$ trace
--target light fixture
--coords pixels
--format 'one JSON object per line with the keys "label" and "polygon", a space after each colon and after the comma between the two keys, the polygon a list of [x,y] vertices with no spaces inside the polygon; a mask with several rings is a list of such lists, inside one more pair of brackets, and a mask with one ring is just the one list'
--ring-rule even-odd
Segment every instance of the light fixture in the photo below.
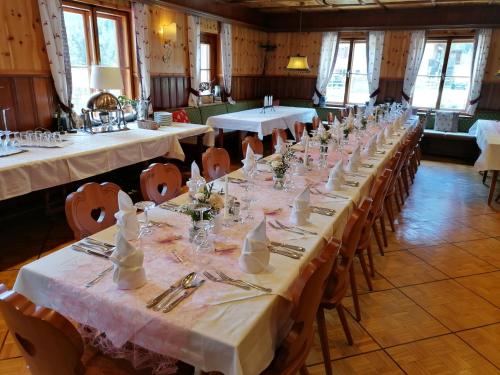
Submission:
{"label": "light fixture", "polygon": [[177,24],[174,22],[167,25],[163,25],[159,33],[162,35],[163,46],[165,50],[165,54],[162,57],[163,62],[168,63],[170,60],[173,52],[174,44],[177,40]]}
{"label": "light fixture", "polygon": [[497,69],[496,76],[496,77],[500,77],[500,68],[498,71]]}
{"label": "light fixture", "polygon": [[[295,55],[297,56],[291,56],[289,57],[289,61],[286,68],[288,70],[302,72],[309,72],[310,68],[308,64],[307,56],[303,56],[299,54]],[[299,34],[301,34],[302,16],[302,12],[299,12]]]}

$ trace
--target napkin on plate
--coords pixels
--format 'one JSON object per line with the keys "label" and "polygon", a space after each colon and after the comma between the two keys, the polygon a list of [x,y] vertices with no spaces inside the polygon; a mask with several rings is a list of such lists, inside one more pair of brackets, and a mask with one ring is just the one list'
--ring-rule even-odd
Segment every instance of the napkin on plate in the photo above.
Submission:
{"label": "napkin on plate", "polygon": [[379,132],[377,136],[377,146],[380,150],[385,145],[386,141],[384,132],[383,130]]}
{"label": "napkin on plate", "polygon": [[266,219],[265,216],[258,225],[248,233],[244,241],[243,246],[239,260],[239,266],[241,270],[247,273],[259,273],[265,270],[269,264],[270,254],[268,247],[269,240],[266,233]]}
{"label": "napkin on plate", "polygon": [[340,122],[336,116],[334,116],[333,126],[336,128],[340,127]]}
{"label": "napkin on plate", "polygon": [[279,135],[277,137],[277,142],[275,146],[275,153],[281,153],[285,151],[284,148],[285,147],[284,144],[282,137]]}
{"label": "napkin on plate", "polygon": [[136,210],[130,197],[124,191],[119,191],[118,196],[118,202],[119,210],[115,215],[117,222],[118,232],[116,238],[116,248],[111,255],[110,259],[114,265],[113,270],[113,281],[117,284],[119,289],[135,289],[143,286],[146,282],[146,275],[143,266],[144,255],[142,250],[136,248],[132,242],[138,238],[139,234],[139,224],[137,219]]}
{"label": "napkin on plate", "polygon": [[360,149],[360,145],[358,144],[353,151],[349,160],[348,166],[348,170],[351,172],[357,172],[359,168],[361,161]]}
{"label": "napkin on plate", "polygon": [[322,122],[320,122],[318,127],[317,132],[318,135],[323,134],[327,131],[326,130]]}
{"label": "napkin on plate", "polygon": [[249,173],[255,168],[256,164],[256,159],[253,151],[250,145],[247,145],[246,154],[245,159],[242,160],[243,165],[242,170],[247,174]]}
{"label": "napkin on plate", "polygon": [[191,180],[198,180],[202,178],[200,174],[200,170],[196,162],[197,161],[193,161],[191,165]]}
{"label": "napkin on plate", "polygon": [[290,221],[295,225],[303,225],[307,224],[310,214],[310,210],[309,206],[310,202],[310,192],[307,186],[294,200],[292,209],[290,217]]}
{"label": "napkin on plate", "polygon": [[194,160],[191,165],[191,177],[186,183],[187,186],[189,190],[189,195],[192,199],[194,196],[198,191],[206,182],[204,178],[200,175],[200,170],[196,162]]}
{"label": "napkin on plate", "polygon": [[386,139],[387,138],[391,138],[393,134],[393,129],[392,125],[387,125],[389,126],[386,126],[384,130],[385,134]]}
{"label": "napkin on plate", "polygon": [[371,136],[368,142],[365,147],[364,154],[365,157],[370,157],[374,155],[377,150],[376,142],[377,140],[377,136],[376,134],[372,136]]}
{"label": "napkin on plate", "polygon": [[344,182],[344,179],[343,164],[342,160],[340,160],[334,165],[336,166],[332,167],[329,173],[329,177],[327,182],[325,186],[325,189],[330,192],[336,190],[340,190],[341,186]]}

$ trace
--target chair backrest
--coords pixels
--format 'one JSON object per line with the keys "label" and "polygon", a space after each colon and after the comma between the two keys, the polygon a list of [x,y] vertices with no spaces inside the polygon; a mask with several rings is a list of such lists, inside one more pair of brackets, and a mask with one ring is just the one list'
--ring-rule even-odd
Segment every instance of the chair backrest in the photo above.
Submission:
{"label": "chair backrest", "polygon": [[293,322],[290,330],[277,350],[272,363],[263,374],[295,375],[304,364],[313,342],[314,336],[314,320],[325,289],[328,276],[332,268],[337,249],[336,245],[329,242],[324,248],[319,256],[311,261],[301,272],[296,284],[301,291],[298,298],[294,302],[294,307],[291,314],[291,318]]}
{"label": "chair backrest", "polygon": [[281,137],[284,143],[287,139],[287,134],[285,129],[281,129],[275,128],[272,133],[272,138],[273,152],[277,143],[278,137]]}
{"label": "chair backrest", "polygon": [[223,148],[219,148],[211,147],[204,152],[202,156],[203,173],[205,180],[210,181],[216,179],[223,176],[229,172],[230,168],[230,157],[227,151]]}
{"label": "chair backrest", "polygon": [[332,112],[328,112],[327,118],[328,124],[333,124],[334,120],[334,117]]}
{"label": "chair backrest", "polygon": [[294,123],[294,127],[295,137],[296,142],[300,142],[304,134],[304,131],[306,131],[306,127],[305,123],[297,121]]}
{"label": "chair backrest", "polygon": [[280,106],[280,100],[278,99],[274,99],[272,103],[273,106]]}
{"label": "chair backrest", "polygon": [[100,231],[116,223],[114,215],[118,210],[118,194],[120,187],[116,184],[107,182],[100,184],[92,182],[83,185],[75,192],[68,195],[65,205],[65,210],[68,223],[73,232],[76,239],[81,239]]}
{"label": "chair backrest", "polygon": [[244,156],[245,158],[248,145],[251,147],[255,154],[258,154],[263,155],[264,152],[263,143],[261,140],[259,140],[257,136],[247,136],[243,139],[242,144],[242,148],[243,158]]}
{"label": "chair backrest", "polygon": [[312,128],[314,129],[318,129],[319,125],[321,121],[319,117],[320,116],[314,116],[312,119]]}
{"label": "chair backrest", "polygon": [[72,324],[63,316],[53,310],[35,305],[24,296],[13,291],[8,291],[4,284],[0,284],[0,310],[7,326],[23,355],[32,375],[46,375],[50,374],[65,375],[76,375],[83,374],[85,370],[81,360],[84,348],[81,336]]}
{"label": "chair backrest", "polygon": [[151,201],[159,204],[171,199],[179,195],[181,190],[182,182],[182,176],[178,167],[170,163],[165,164],[157,163],[153,163],[140,174],[140,182],[141,192],[144,200]]}
{"label": "chair backrest", "polygon": [[363,229],[372,205],[372,199],[368,197],[363,200],[360,206],[355,208],[350,217],[345,228],[342,236],[342,240],[340,248],[340,256],[336,260],[329,276],[327,285],[324,296],[324,299],[330,302],[338,302],[344,297],[348,287],[349,271],[359,243],[361,235]]}

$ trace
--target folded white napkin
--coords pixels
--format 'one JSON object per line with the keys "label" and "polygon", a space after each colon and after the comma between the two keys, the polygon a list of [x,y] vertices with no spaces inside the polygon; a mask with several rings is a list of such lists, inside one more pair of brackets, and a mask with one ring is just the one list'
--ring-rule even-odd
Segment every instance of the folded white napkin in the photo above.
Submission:
{"label": "folded white napkin", "polygon": [[310,214],[310,210],[309,206],[310,202],[310,192],[307,186],[294,200],[290,218],[291,223],[295,225],[303,225],[307,224]]}
{"label": "folded white napkin", "polygon": [[377,148],[382,149],[384,146],[386,142],[385,135],[383,130],[379,132],[377,136]]}
{"label": "folded white napkin", "polygon": [[351,172],[357,172],[359,168],[361,161],[360,147],[358,144],[353,151],[349,160],[348,166],[348,170]]}
{"label": "folded white napkin", "polygon": [[334,116],[333,126],[336,128],[340,127],[340,122],[336,116]]}
{"label": "folded white napkin", "polygon": [[285,147],[282,137],[279,134],[277,137],[277,142],[275,146],[275,153],[281,153],[285,151],[284,149]]}
{"label": "folded white napkin", "polygon": [[243,246],[239,260],[239,266],[242,271],[249,273],[259,273],[266,269],[269,263],[270,253],[268,246],[269,241],[266,232],[266,219],[264,215],[263,220],[253,229],[248,233],[244,241]]}
{"label": "folded white napkin", "polygon": [[242,160],[243,165],[242,170],[247,174],[251,172],[256,166],[256,159],[253,151],[250,145],[247,145],[246,154],[245,159]]}
{"label": "folded white napkin", "polygon": [[344,182],[343,160],[339,160],[335,165],[336,166],[332,167],[329,173],[329,177],[327,182],[325,186],[325,189],[330,192],[336,190],[340,190],[341,186]]}
{"label": "folded white napkin", "polygon": [[387,138],[391,138],[393,134],[393,130],[392,125],[389,125],[385,127],[384,131],[385,133],[385,137]]}
{"label": "folded white napkin", "polygon": [[200,171],[200,170],[196,162],[194,160],[191,165],[191,180],[197,180],[201,178]]}
{"label": "folded white napkin", "polygon": [[320,122],[317,130],[317,134],[323,134],[327,131],[326,130],[323,124],[321,123],[323,122]]}
{"label": "folded white napkin", "polygon": [[376,153],[377,149],[376,143],[377,141],[377,136],[375,133],[369,140],[365,148],[364,156],[366,157],[370,157],[372,156]]}
{"label": "folded white napkin", "polygon": [[116,248],[110,257],[110,259],[114,265],[113,270],[113,281],[117,284],[119,289],[134,289],[143,286],[146,282],[146,275],[143,266],[144,255],[142,250],[135,247],[132,242],[138,238],[139,232],[139,225],[136,214],[136,210],[129,196],[124,191],[119,191],[118,198],[119,211],[115,215],[117,222],[118,232],[116,236]]}

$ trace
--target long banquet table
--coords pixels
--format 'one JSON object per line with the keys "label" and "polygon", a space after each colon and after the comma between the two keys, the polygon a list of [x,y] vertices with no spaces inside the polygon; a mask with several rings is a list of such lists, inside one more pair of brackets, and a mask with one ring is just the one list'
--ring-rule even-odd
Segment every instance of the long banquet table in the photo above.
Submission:
{"label": "long banquet table", "polygon": [[208,117],[206,124],[215,129],[219,129],[248,131],[257,133],[259,138],[262,140],[264,136],[272,134],[273,128],[285,129],[289,129],[294,136],[294,127],[295,121],[306,122],[311,122],[312,118],[318,114],[314,108],[289,107],[285,106],[277,106],[272,109],[267,108],[265,112],[260,108],[258,108]]}
{"label": "long banquet table", "polygon": [[481,153],[474,166],[476,170],[483,171],[493,170],[493,174],[488,199],[488,204],[491,204],[495,190],[497,177],[500,170],[500,121],[488,120],[480,120],[482,119],[476,121],[470,130],[470,133],[475,134],[477,143],[481,151]]}
{"label": "long banquet table", "polygon": [[[269,178],[270,174],[263,171],[256,179],[254,188],[249,191],[256,191],[254,206],[255,221],[236,224],[215,235],[215,248],[219,248],[221,243],[235,246],[235,251],[217,251],[209,257],[192,254],[186,235],[190,220],[187,216],[157,207],[151,211],[150,218],[157,222],[170,223],[168,227],[154,229],[152,234],[143,237],[139,243],[145,254],[144,264],[149,282],[141,288],[128,291],[117,289],[109,274],[92,288],[85,288],[84,284],[110,265],[108,260],[73,251],[68,247],[22,267],[13,288],[38,304],[54,309],[80,323],[85,324],[105,333],[115,346],[120,347],[128,341],[154,352],[182,360],[206,371],[219,371],[225,374],[240,374],[251,375],[261,373],[271,362],[276,348],[287,329],[294,283],[302,267],[319,254],[327,239],[333,235],[340,236],[353,208],[369,191],[372,182],[395,151],[407,132],[401,131],[389,140],[383,152],[366,161],[373,164],[373,168],[361,168],[358,175],[347,178],[359,181],[359,187],[344,187],[339,193],[349,199],[311,195],[311,204],[336,210],[335,217],[311,214],[310,223],[303,227],[319,234],[306,236],[266,228],[269,239],[291,243],[305,247],[305,254],[299,261],[272,253],[268,270],[254,275],[243,273],[238,267],[239,250],[245,235],[262,217],[262,209],[278,210],[268,220],[276,218],[287,222],[290,210],[288,205],[305,184],[316,180],[321,190],[327,169],[316,170],[297,180],[297,190],[289,192],[273,190]],[[146,309],[145,303],[188,272],[219,269],[233,276],[273,289],[273,294],[264,294],[255,290],[246,291],[223,284],[208,281],[188,299],[167,314]],[[112,243],[117,227],[111,227],[95,235],[97,239]],[[229,193],[241,198],[245,188],[237,184],[230,184]],[[406,130],[416,123],[418,118],[412,117],[405,123]],[[186,200],[186,195],[175,198],[174,202],[180,203]],[[239,178],[243,175],[239,169],[230,175]],[[215,183],[217,189],[223,185],[218,179]],[[334,162],[335,156],[332,152],[329,163]],[[259,165],[259,169],[265,169],[266,165]]]}
{"label": "long banquet table", "polygon": [[[156,131],[140,129],[133,123],[129,125],[130,130],[126,131],[98,134],[93,135],[82,132],[75,134],[68,134],[64,136],[63,148],[26,148],[27,152],[0,158],[0,200],[11,198],[35,191],[60,185],[90,177],[122,167],[161,156],[183,160],[185,156],[179,141],[184,138],[214,132],[209,126],[203,125],[175,123],[168,127],[163,127]],[[213,144],[213,136],[207,140]]]}

